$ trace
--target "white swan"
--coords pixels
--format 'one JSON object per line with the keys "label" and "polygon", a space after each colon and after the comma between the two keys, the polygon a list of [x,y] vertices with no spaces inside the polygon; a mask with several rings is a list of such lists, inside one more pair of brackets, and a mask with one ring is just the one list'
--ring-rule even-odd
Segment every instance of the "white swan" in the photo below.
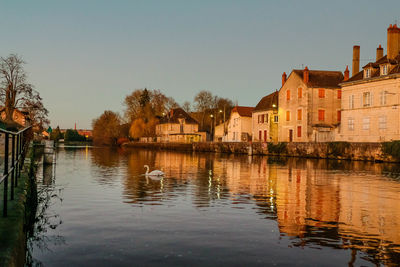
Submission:
{"label": "white swan", "polygon": [[164,172],[163,172],[159,170],[154,170],[149,173],[149,167],[148,165],[144,165],[144,168],[146,168],[146,171],[145,175],[148,176],[154,176],[152,177],[158,176],[156,177],[164,176]]}

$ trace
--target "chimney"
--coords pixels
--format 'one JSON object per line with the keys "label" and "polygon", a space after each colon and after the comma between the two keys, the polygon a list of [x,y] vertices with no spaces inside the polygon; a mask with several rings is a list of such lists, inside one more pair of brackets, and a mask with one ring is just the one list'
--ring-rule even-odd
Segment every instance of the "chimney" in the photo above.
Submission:
{"label": "chimney", "polygon": [[376,61],[377,61],[381,58],[383,57],[383,51],[384,53],[382,46],[381,48],[381,44],[380,44],[376,51]]}
{"label": "chimney", "polygon": [[353,54],[352,71],[352,76],[353,76],[359,72],[360,54],[360,46],[356,45],[354,46],[353,47]]}
{"label": "chimney", "polygon": [[399,29],[395,23],[393,26],[391,24],[387,30],[387,58],[390,59],[394,59],[399,54],[400,50],[400,27]]}
{"label": "chimney", "polygon": [[347,65],[346,68],[344,72],[344,80],[342,81],[346,81],[349,80],[349,70]]}
{"label": "chimney", "polygon": [[287,77],[286,73],[284,72],[282,75],[282,86],[285,84]]}
{"label": "chimney", "polygon": [[309,81],[309,71],[307,67],[307,65],[303,71],[303,80],[305,84],[306,82],[306,85]]}

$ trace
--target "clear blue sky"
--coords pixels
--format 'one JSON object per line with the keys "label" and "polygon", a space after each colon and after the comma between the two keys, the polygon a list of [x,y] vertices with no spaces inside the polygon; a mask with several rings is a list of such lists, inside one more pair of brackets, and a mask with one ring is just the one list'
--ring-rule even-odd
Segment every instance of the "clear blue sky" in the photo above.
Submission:
{"label": "clear blue sky", "polygon": [[255,106],[260,98],[280,88],[282,72],[307,65],[310,69],[343,70],[347,64],[351,68],[352,45],[360,44],[362,64],[375,57],[375,48],[381,43],[386,52],[386,30],[388,25],[400,20],[400,1],[234,1],[190,1],[186,0],[107,1],[94,0],[42,1],[11,1],[0,1],[0,57],[16,52],[25,59],[30,81],[41,94],[49,111],[52,126],[73,127],[76,121],[78,128],[91,128],[91,121],[107,109],[123,113],[123,98],[136,88],[158,88],[181,103],[187,100],[192,101],[195,94],[202,89],[209,90],[220,96],[237,100],[240,105]]}

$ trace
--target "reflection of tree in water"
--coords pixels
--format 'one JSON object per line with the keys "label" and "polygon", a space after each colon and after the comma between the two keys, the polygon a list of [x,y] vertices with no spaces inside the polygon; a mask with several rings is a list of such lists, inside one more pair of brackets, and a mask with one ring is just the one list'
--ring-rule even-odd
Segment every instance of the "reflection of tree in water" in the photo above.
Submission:
{"label": "reflection of tree in water", "polygon": [[61,217],[50,208],[57,203],[63,200],[61,196],[63,189],[61,188],[57,188],[53,185],[48,186],[41,186],[38,191],[38,203],[35,222],[32,228],[28,230],[27,237],[28,235],[26,263],[26,266],[42,266],[41,262],[32,257],[34,249],[38,249],[41,251],[51,251],[50,246],[65,245],[65,240],[63,236],[57,235],[49,235],[49,231],[55,230],[62,222]]}
{"label": "reflection of tree in water", "polygon": [[95,173],[93,176],[99,184],[106,185],[113,184],[116,179],[121,166],[120,162],[124,155],[124,150],[120,148],[108,147],[96,147],[91,150],[91,160],[95,163],[91,165],[92,169]]}

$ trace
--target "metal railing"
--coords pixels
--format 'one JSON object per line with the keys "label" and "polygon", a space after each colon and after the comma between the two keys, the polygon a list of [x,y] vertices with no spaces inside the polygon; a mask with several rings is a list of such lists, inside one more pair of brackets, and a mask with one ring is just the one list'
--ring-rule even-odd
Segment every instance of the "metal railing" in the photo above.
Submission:
{"label": "metal railing", "polygon": [[[17,132],[7,131],[9,130],[0,129],[0,134],[4,136],[4,169],[3,174],[0,179],[0,185],[2,182],[4,186],[3,197],[3,217],[7,217],[8,194],[10,190],[10,200],[14,200],[14,189],[18,186],[18,182],[24,162],[25,157],[31,136],[32,127],[30,126]],[[9,181],[10,180],[11,184],[9,187]],[[11,150],[10,147],[10,141],[11,143]]]}

